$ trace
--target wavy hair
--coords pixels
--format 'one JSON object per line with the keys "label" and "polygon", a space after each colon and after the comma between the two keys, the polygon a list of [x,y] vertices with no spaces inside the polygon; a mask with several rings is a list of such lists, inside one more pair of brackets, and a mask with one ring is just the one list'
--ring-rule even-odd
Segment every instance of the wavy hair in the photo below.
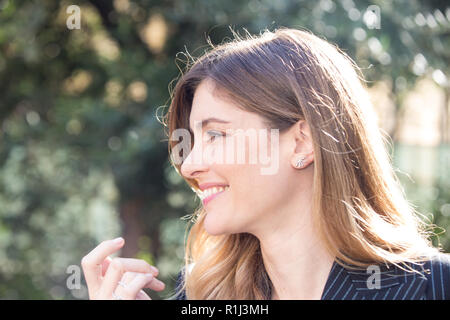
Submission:
{"label": "wavy hair", "polygon": [[[429,238],[432,233],[406,198],[393,169],[386,145],[390,142],[378,127],[362,73],[353,60],[335,45],[307,31],[282,27],[272,31],[266,30],[255,37],[247,32],[244,38],[232,30],[234,39],[215,46],[208,40],[211,49],[195,60],[189,55],[187,65],[171,94],[171,102],[164,120],[169,138],[175,129],[189,129],[189,117],[196,88],[205,79],[212,80],[218,92],[244,110],[259,114],[269,127],[279,129],[280,134],[302,119],[310,125],[314,150],[313,204],[312,210],[313,220],[318,233],[326,247],[341,265],[350,268],[364,268],[375,263],[389,263],[414,272],[407,264],[425,261],[427,256],[437,253],[440,249],[433,247]],[[205,212],[201,204],[192,215],[185,234],[184,280],[179,290],[185,290],[187,299],[271,299],[272,284],[264,267],[258,238],[247,233],[210,236],[203,226]],[[172,151],[178,142],[169,139],[169,151],[171,163],[179,174],[182,161],[188,155]],[[185,178],[193,191],[199,191],[196,181]]]}

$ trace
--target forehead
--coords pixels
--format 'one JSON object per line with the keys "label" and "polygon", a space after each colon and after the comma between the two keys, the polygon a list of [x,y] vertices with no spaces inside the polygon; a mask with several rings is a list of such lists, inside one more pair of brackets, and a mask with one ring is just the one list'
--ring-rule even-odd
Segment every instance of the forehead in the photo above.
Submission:
{"label": "forehead", "polygon": [[226,100],[216,93],[214,82],[206,80],[201,82],[195,91],[190,115],[190,127],[194,128],[195,123],[211,117],[218,118],[239,126],[244,126],[250,124],[262,123],[262,119],[257,114],[246,111],[238,107],[230,101]]}

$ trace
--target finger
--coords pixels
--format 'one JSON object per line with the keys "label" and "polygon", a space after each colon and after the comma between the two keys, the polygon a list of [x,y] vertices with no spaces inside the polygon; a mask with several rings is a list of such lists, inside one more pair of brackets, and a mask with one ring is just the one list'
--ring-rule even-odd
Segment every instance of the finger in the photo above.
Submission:
{"label": "finger", "polygon": [[132,281],[138,274],[139,273],[133,272],[125,272],[122,277],[120,281],[123,285],[126,285]]}
{"label": "finger", "polygon": [[102,276],[104,276],[112,260],[112,258],[108,256],[102,263]]}
{"label": "finger", "polygon": [[[124,299],[124,295],[123,290],[122,288],[126,288],[129,283],[138,275],[138,273],[132,272],[125,272],[122,277],[118,282],[116,288],[112,291],[116,295],[121,297],[121,299]],[[108,296],[102,296],[98,298],[101,299],[108,299]],[[113,299],[115,298],[112,293],[110,298]]]}
{"label": "finger", "polygon": [[111,259],[110,266],[118,270],[122,270],[124,275],[125,272],[148,273],[152,273],[155,277],[159,275],[159,271],[156,267],[151,265],[144,260],[141,259],[129,258],[116,257],[116,258]]}
{"label": "finger", "polygon": [[155,276],[159,273],[157,269],[149,264],[145,261],[140,259],[124,258],[113,258],[106,272],[99,290],[99,296],[108,299],[117,286],[118,283],[121,279],[125,272],[149,273]]}
{"label": "finger", "polygon": [[142,290],[140,290],[136,297],[136,300],[153,300]]}
{"label": "finger", "polygon": [[85,256],[82,259],[81,263],[87,284],[90,292],[94,292],[98,290],[101,285],[102,271],[103,267],[102,265],[104,260],[111,254],[119,250],[124,244],[124,238],[118,238],[113,240],[106,240],[102,242],[90,252]]}
{"label": "finger", "polygon": [[155,291],[163,291],[165,288],[165,283],[155,277],[154,278],[154,279],[149,281],[144,287],[147,288],[149,288]]}
{"label": "finger", "polygon": [[116,289],[115,293],[119,295],[125,300],[134,300],[136,299],[138,294],[145,285],[150,281],[154,280],[154,276],[150,273],[148,274],[136,273],[135,277],[134,278],[131,282],[127,283],[126,286],[120,286]]}
{"label": "finger", "polygon": [[[148,283],[143,287],[148,288],[149,288],[156,291],[161,291],[165,289],[165,283],[153,276],[153,279],[149,278],[149,279]],[[133,281],[136,276],[141,273],[131,272],[125,272],[121,279],[122,284],[123,284],[127,285]]]}

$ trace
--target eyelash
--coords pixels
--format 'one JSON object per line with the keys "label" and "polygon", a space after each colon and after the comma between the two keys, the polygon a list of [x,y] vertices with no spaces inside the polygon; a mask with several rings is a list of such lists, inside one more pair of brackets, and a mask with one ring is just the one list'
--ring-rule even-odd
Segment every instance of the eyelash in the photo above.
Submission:
{"label": "eyelash", "polygon": [[[221,137],[225,136],[222,132],[214,131],[207,131],[207,134],[211,136],[212,136],[209,140],[208,138],[208,142],[212,142],[216,140],[214,139],[213,141],[212,138]],[[217,133],[215,134],[210,134],[212,133]]]}
{"label": "eyelash", "polygon": [[[218,131],[213,131],[211,130],[206,132],[208,135],[212,136],[209,140],[208,138],[208,142],[211,142],[216,141],[212,139],[218,136],[221,137],[226,136],[227,135],[223,133]],[[189,131],[192,137],[194,136],[194,135],[190,129]],[[216,133],[215,135],[210,133]]]}

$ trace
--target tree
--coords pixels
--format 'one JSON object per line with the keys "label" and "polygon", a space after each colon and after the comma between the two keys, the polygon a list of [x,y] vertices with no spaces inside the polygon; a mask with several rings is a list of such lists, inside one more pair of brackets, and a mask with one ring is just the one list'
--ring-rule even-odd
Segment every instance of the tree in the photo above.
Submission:
{"label": "tree", "polygon": [[[141,257],[164,265],[163,276],[167,281],[179,267],[184,233],[179,218],[192,210],[197,203],[189,188],[169,167],[166,138],[156,116],[163,114],[170,100],[168,87],[179,76],[180,52],[186,50],[195,56],[203,54],[208,36],[215,44],[232,37],[229,26],[241,32],[245,27],[251,34],[280,26],[303,27],[336,43],[360,64],[369,81],[376,82],[387,76],[393,82],[393,92],[400,110],[402,94],[422,75],[415,66],[424,56],[431,73],[441,70],[444,75],[448,73],[448,10],[444,2],[395,1],[381,4],[381,29],[369,29],[363,17],[368,7],[379,2],[358,1],[357,5],[350,1],[256,1],[180,0],[162,1],[97,0],[77,2],[81,13],[81,29],[68,30],[66,22],[71,1],[4,1],[0,16],[0,138],[0,296],[10,298],[73,298],[65,285],[67,266],[80,263],[80,258],[102,240],[123,234],[127,243],[121,255]],[[86,298],[86,292],[71,291],[75,298]],[[439,26],[432,28],[430,14]]]}

